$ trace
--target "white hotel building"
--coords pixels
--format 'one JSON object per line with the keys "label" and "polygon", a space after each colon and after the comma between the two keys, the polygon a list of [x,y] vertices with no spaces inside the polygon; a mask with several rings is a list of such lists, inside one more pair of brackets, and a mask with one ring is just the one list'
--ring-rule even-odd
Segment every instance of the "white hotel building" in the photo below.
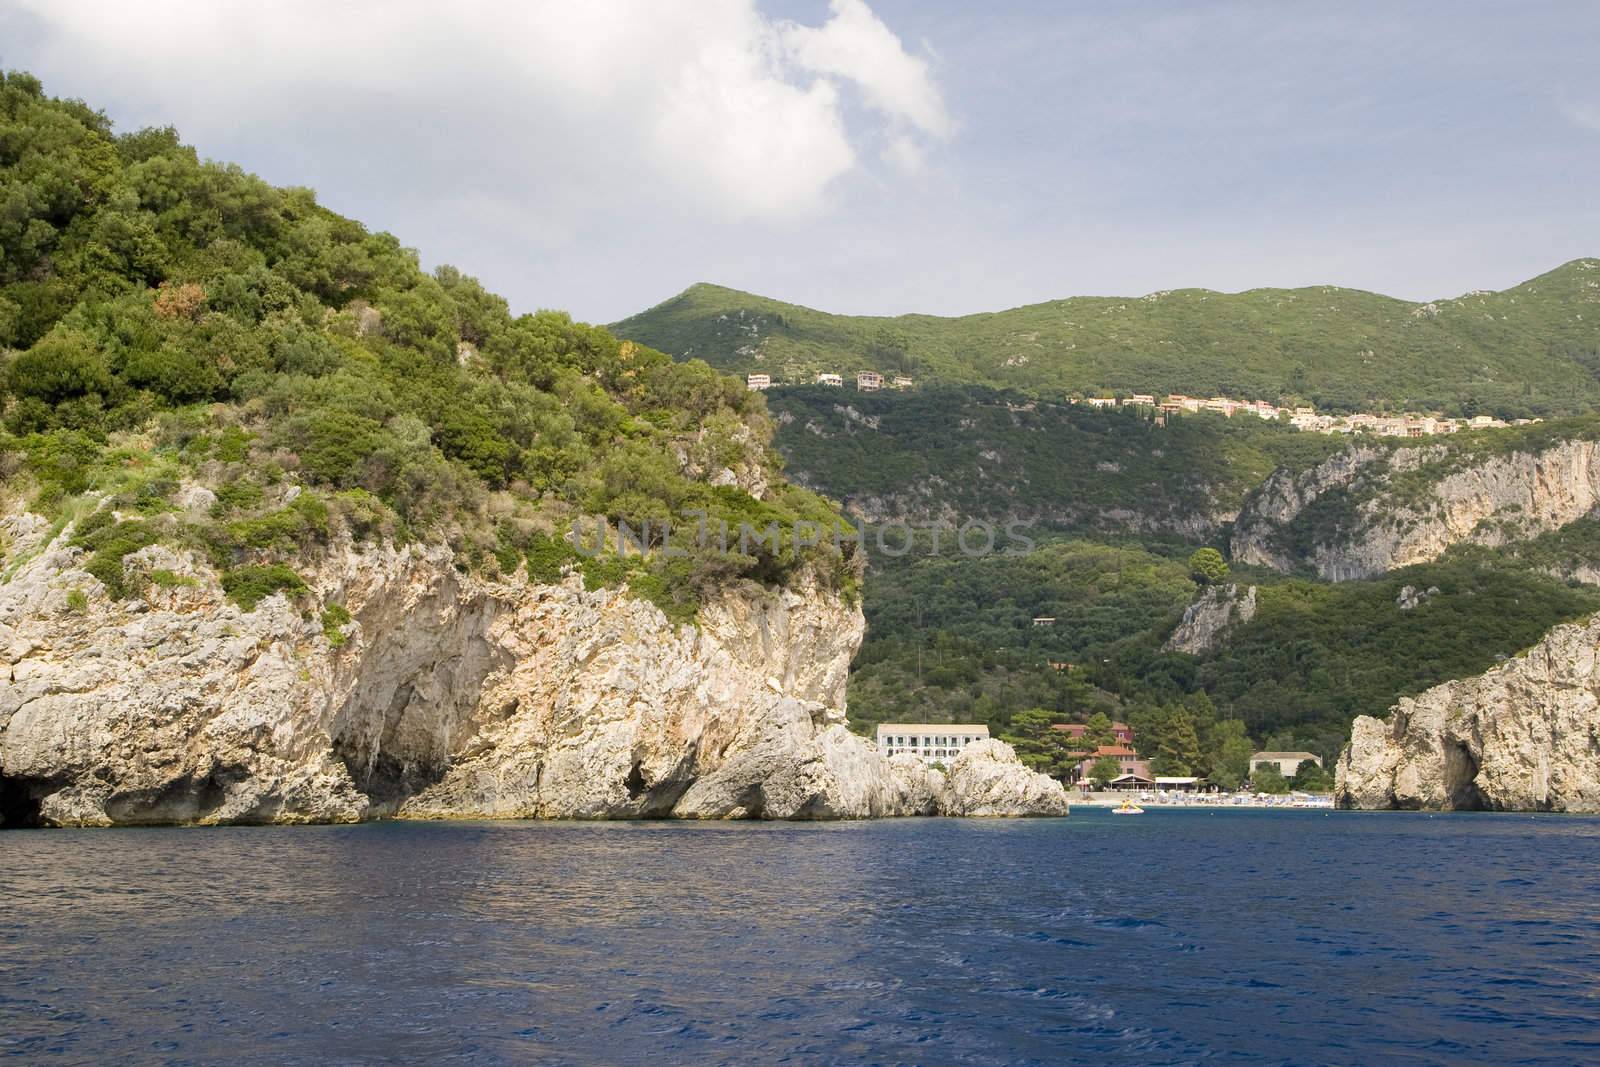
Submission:
{"label": "white hotel building", "polygon": [[887,755],[906,753],[918,756],[926,763],[949,763],[967,744],[990,737],[988,725],[976,724],[941,724],[883,723],[877,727],[877,745]]}

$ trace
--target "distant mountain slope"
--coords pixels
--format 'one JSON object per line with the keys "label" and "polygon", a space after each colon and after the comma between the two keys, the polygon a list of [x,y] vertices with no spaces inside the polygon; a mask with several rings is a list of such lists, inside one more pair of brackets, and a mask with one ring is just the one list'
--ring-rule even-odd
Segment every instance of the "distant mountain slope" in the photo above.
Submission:
{"label": "distant mountain slope", "polygon": [[1231,295],[1189,288],[1133,298],[1079,297],[955,319],[912,314],[893,318],[834,315],[704,283],[610,327],[618,336],[731,371],[763,370],[784,381],[809,381],[818,370],[907,372],[920,379],[1013,388],[1045,396],[1108,390],[1306,399],[1330,409],[1404,408],[1496,411],[1511,415],[1588,412],[1600,404],[1600,259],[1579,259],[1508,290],[1422,304],[1342,288],[1260,289]]}
{"label": "distant mountain slope", "polygon": [[1164,428],[1135,413],[1048,402],[976,386],[932,386],[909,392],[862,393],[820,386],[775,389],[766,395],[778,431],[774,439],[792,479],[841,502],[852,515],[874,522],[902,520],[912,523],[1021,520],[1057,530],[1118,535],[1132,534],[1209,541],[1234,519],[1247,494],[1279,468],[1289,474],[1317,465],[1346,442],[1341,438],[1307,433],[1257,419],[1199,415],[1175,419]]}

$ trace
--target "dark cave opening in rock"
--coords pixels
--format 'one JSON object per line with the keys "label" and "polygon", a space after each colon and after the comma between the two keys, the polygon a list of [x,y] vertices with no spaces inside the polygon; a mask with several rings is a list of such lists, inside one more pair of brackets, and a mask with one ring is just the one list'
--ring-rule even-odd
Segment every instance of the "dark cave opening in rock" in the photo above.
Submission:
{"label": "dark cave opening in rock", "polygon": [[337,751],[350,773],[358,789],[367,796],[379,812],[391,812],[408,798],[440,781],[444,776],[448,766],[410,760],[381,751],[369,760],[341,746]]}
{"label": "dark cave opening in rock", "polygon": [[1451,808],[1458,810],[1481,810],[1488,806],[1476,780],[1479,769],[1479,761],[1463,741],[1446,744],[1444,766],[1444,786]]}
{"label": "dark cave opening in rock", "polygon": [[0,829],[36,828],[42,825],[41,800],[25,781],[0,774]]}

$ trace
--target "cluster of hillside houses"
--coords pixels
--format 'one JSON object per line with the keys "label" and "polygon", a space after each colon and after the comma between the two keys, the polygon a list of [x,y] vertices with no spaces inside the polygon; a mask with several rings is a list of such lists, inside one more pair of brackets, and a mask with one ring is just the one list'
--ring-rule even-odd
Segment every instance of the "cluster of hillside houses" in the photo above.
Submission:
{"label": "cluster of hillside houses", "polygon": [[[895,375],[889,378],[875,371],[861,371],[856,374],[855,385],[858,391],[869,392],[887,388],[902,390],[913,388],[914,383],[911,377],[903,375]],[[752,373],[747,375],[747,388],[753,391],[764,391],[772,387],[771,375],[764,373]],[[815,384],[832,387],[843,388],[845,380],[839,373],[821,372],[816,375]]]}
{"label": "cluster of hillside houses", "polygon": [[[1360,413],[1344,415],[1320,414],[1311,406],[1281,407],[1265,400],[1238,400],[1221,396],[1203,398],[1171,393],[1159,399],[1153,394],[1134,394],[1126,396],[1073,398],[1068,402],[1101,409],[1153,410],[1161,421],[1172,415],[1207,412],[1231,418],[1237,415],[1252,416],[1271,421],[1285,420],[1295,429],[1326,434],[1368,434],[1387,437],[1422,437],[1455,433],[1464,430],[1505,427],[1542,421],[1537,419],[1520,419],[1510,422],[1484,414],[1460,419],[1413,412],[1391,415]],[[870,392],[885,389],[903,390],[913,388],[913,378],[902,375],[886,376],[874,371],[859,371],[854,378],[857,391]],[[774,385],[768,373],[749,373],[746,380],[748,390],[765,391]],[[844,375],[823,371],[815,375],[815,384],[839,388],[845,385]]]}
{"label": "cluster of hillside houses", "polygon": [[[1067,782],[1087,789],[1093,766],[1105,757],[1118,761],[1121,773],[1108,783],[1112,790],[1196,792],[1207,788],[1206,779],[1190,776],[1153,776],[1149,761],[1141,757],[1133,745],[1134,731],[1126,722],[1112,722],[1112,743],[1099,745],[1068,773]],[[927,764],[946,765],[968,745],[991,736],[988,726],[979,724],[882,723],[877,727],[877,744],[886,755],[911,754]],[[1273,766],[1285,777],[1292,777],[1307,759],[1322,767],[1322,759],[1311,752],[1262,751],[1253,754],[1249,764],[1252,773]],[[1080,740],[1088,730],[1087,724],[1056,724],[1051,728]]]}
{"label": "cluster of hillside houses", "polygon": [[1158,400],[1154,394],[1133,394],[1125,397],[1091,397],[1071,401],[1097,408],[1124,408],[1154,410],[1162,417],[1178,414],[1207,412],[1232,418],[1237,415],[1252,416],[1271,421],[1285,420],[1296,429],[1327,434],[1365,433],[1389,437],[1420,437],[1447,434],[1469,429],[1498,428],[1540,421],[1535,419],[1519,419],[1512,423],[1486,415],[1463,418],[1450,418],[1411,412],[1394,415],[1359,413],[1347,415],[1320,414],[1311,406],[1282,407],[1263,400],[1238,400],[1221,396],[1202,398],[1172,393]]}

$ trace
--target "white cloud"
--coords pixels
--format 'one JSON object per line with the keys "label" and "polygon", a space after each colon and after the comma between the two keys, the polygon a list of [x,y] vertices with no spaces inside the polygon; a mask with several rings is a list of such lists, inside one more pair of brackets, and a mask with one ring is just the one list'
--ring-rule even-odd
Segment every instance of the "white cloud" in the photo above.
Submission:
{"label": "white cloud", "polygon": [[918,174],[924,170],[926,162],[922,149],[913,138],[903,135],[896,135],[891,138],[882,153],[884,159],[907,174]]}
{"label": "white cloud", "polygon": [[[561,204],[563,211],[602,211],[622,192],[643,186],[671,193],[671,204],[717,219],[787,219],[815,214],[827,205],[830,187],[860,164],[855,145],[866,139],[890,141],[885,157],[903,166],[922,157],[916,138],[947,138],[953,125],[929,70],[861,0],[837,0],[820,28],[773,21],[750,0],[533,0],[467,0],[445,7],[428,0],[338,3],[292,0],[269,4],[190,0],[16,1],[38,24],[49,67],[72,70],[71,91],[148,122],[171,123],[203,146],[226,145],[246,129],[323,144],[332,136],[380,167],[385,159],[424,154],[468,185],[488,174],[523,177],[530,194]],[[854,85],[869,110],[848,117],[839,90]],[[563,230],[582,231],[583,220],[568,218]]]}
{"label": "white cloud", "polygon": [[781,29],[783,41],[797,63],[809,70],[845,78],[857,83],[870,106],[885,115],[935,137],[949,137],[955,126],[931,77],[927,60],[908,54],[897,36],[873,13],[863,0],[830,0],[831,17],[820,29],[787,22]]}

